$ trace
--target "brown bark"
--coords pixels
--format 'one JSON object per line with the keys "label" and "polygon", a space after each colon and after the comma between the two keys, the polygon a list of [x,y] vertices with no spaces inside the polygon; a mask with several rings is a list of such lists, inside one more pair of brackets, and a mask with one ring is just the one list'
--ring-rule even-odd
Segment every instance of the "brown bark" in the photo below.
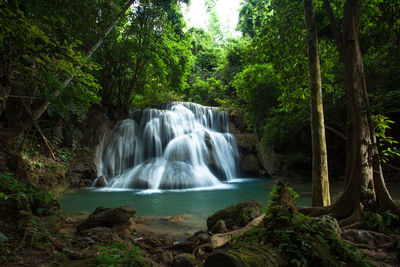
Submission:
{"label": "brown bark", "polygon": [[10,83],[8,77],[5,76],[0,78],[0,116],[5,109],[6,109],[6,105],[10,92],[11,88]]}
{"label": "brown bark", "polygon": [[53,160],[56,161],[56,160],[55,156],[47,139],[43,133],[37,121],[34,121],[35,126],[39,133],[45,145],[45,146]]}
{"label": "brown bark", "polygon": [[[310,208],[301,210],[311,215],[316,216],[327,213],[337,218],[342,220],[342,225],[350,225],[359,219],[365,207],[376,209],[383,209],[390,210],[396,214],[400,214],[400,209],[393,202],[385,185],[381,167],[374,128],[368,107],[369,105],[362,58],[358,38],[358,29],[362,0],[347,0],[344,7],[344,16],[342,33],[336,33],[335,36],[341,35],[342,45],[338,44],[338,48],[344,64],[347,108],[347,124],[346,175],[344,191],[338,200],[331,206],[325,209],[321,208],[316,209]],[[326,9],[330,9],[329,0],[324,0]],[[330,19],[333,32],[335,28]]]}
{"label": "brown bark", "polygon": [[318,50],[318,42],[313,0],[303,0],[307,38],[308,55],[309,61],[310,83],[310,94],[311,116],[312,146],[312,179],[313,181],[312,206],[326,206],[330,205],[330,197],[328,176],[327,153],[325,136],[324,117],[322,95],[321,74]]}

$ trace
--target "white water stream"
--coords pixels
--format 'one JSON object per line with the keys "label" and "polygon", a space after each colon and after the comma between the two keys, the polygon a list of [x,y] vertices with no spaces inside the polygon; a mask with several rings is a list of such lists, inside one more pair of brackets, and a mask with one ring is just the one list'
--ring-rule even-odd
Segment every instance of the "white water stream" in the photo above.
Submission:
{"label": "white water stream", "polygon": [[117,123],[112,130],[105,133],[97,151],[98,173],[105,181],[108,188],[129,188],[159,190],[164,189],[180,189],[222,186],[221,180],[231,180],[237,177],[238,150],[235,139],[229,131],[227,114],[220,109],[198,105],[193,103],[175,102],[166,104],[162,109],[133,109],[128,118]]}

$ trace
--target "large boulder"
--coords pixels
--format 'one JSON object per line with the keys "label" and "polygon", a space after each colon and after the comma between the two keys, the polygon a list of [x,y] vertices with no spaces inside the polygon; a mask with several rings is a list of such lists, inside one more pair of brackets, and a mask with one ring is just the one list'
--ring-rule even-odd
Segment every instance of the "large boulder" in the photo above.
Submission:
{"label": "large boulder", "polygon": [[385,235],[385,234],[367,230],[357,229],[348,229],[342,231],[341,236],[343,239],[357,244],[363,244],[371,246],[375,248],[380,248],[386,246],[390,243],[393,247],[400,240],[398,236],[392,235]]}
{"label": "large boulder", "polygon": [[189,267],[196,266],[196,263],[195,258],[193,254],[186,253],[182,253],[175,256],[171,265],[173,267]]}
{"label": "large boulder", "polygon": [[211,230],[211,232],[215,234],[218,233],[223,233],[227,232],[227,229],[224,221],[222,220],[218,220],[220,221],[217,221],[214,225]]}
{"label": "large boulder", "polygon": [[222,266],[237,267],[242,266],[261,267],[288,266],[287,260],[283,258],[277,249],[269,245],[253,244],[247,244],[239,243],[238,245],[239,247],[234,249],[232,248],[218,250],[213,253],[209,254],[205,260],[204,265],[206,267]]}
{"label": "large boulder", "polygon": [[227,229],[229,230],[234,228],[234,226],[243,226],[250,222],[253,219],[261,215],[263,206],[261,202],[257,200],[251,200],[247,201],[241,202],[235,205],[231,205],[223,209],[216,212],[207,219],[207,226],[210,231],[219,220],[223,220]]}
{"label": "large boulder", "polygon": [[206,267],[223,266],[238,267],[245,266],[245,263],[238,257],[229,253],[223,251],[219,251],[211,254],[206,258],[204,265]]}
{"label": "large boulder", "polygon": [[339,237],[341,233],[341,230],[337,220],[334,218],[330,216],[326,215],[321,215],[323,216],[316,217],[315,220],[320,221],[321,221],[322,225],[329,231],[333,232]]}
{"label": "large boulder", "polygon": [[98,207],[87,219],[78,226],[78,231],[83,231],[91,228],[100,227],[108,227],[110,228],[116,225],[122,225],[128,222],[131,217],[134,217],[136,213],[136,209],[128,206],[120,206],[122,207],[110,208]]}

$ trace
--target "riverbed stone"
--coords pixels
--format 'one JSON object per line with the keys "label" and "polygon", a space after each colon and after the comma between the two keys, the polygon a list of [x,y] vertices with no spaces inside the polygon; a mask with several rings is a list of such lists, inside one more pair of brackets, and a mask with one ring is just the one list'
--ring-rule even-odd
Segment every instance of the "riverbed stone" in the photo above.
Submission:
{"label": "riverbed stone", "polygon": [[225,252],[217,252],[210,254],[206,259],[204,265],[205,267],[226,266],[233,267],[237,267],[246,266],[244,262],[239,258],[229,253]]}
{"label": "riverbed stone", "polygon": [[127,223],[131,217],[135,216],[137,210],[128,206],[120,206],[122,207],[110,208],[98,207],[87,219],[78,226],[78,231],[82,231],[88,229],[96,227],[107,227],[111,228],[115,225],[121,225]]}
{"label": "riverbed stone", "polygon": [[234,226],[243,226],[250,222],[253,219],[261,215],[263,206],[261,202],[257,200],[251,200],[247,201],[241,202],[235,205],[230,205],[223,209],[216,212],[207,218],[207,226],[210,231],[216,223],[220,220],[224,220],[227,230],[233,229]]}
{"label": "riverbed stone", "polygon": [[113,232],[110,228],[106,227],[94,227],[80,232],[80,235],[89,237],[95,241],[98,242],[102,242],[116,240],[120,240],[120,239],[117,234]]}
{"label": "riverbed stone", "polygon": [[98,187],[106,187],[106,182],[104,178],[105,177],[100,176],[95,183],[95,185],[93,186]]}
{"label": "riverbed stone", "polygon": [[224,221],[225,220],[218,220],[213,227],[212,226],[211,232],[215,234],[220,233],[226,233],[227,231],[226,225]]}
{"label": "riverbed stone", "polygon": [[197,244],[201,244],[208,243],[210,240],[210,233],[209,235],[208,231],[202,230],[200,230],[196,232],[191,236],[187,239],[187,240],[195,242]]}
{"label": "riverbed stone", "polygon": [[365,244],[374,247],[379,248],[385,245],[387,245],[391,243],[395,244],[399,239],[399,237],[392,235],[385,235],[385,234],[367,230],[359,229],[348,229],[342,231],[341,236],[343,239],[357,244]]}
{"label": "riverbed stone", "polygon": [[323,216],[316,217],[315,220],[318,220],[322,222],[325,227],[326,227],[330,230],[334,232],[339,237],[341,233],[341,230],[337,220],[334,218],[330,216],[326,215],[321,215]]}
{"label": "riverbed stone", "polygon": [[196,265],[196,263],[194,255],[189,253],[182,253],[175,256],[171,266],[174,267],[191,267]]}
{"label": "riverbed stone", "polygon": [[160,251],[157,256],[157,261],[167,266],[170,266],[174,258],[173,253],[169,251]]}

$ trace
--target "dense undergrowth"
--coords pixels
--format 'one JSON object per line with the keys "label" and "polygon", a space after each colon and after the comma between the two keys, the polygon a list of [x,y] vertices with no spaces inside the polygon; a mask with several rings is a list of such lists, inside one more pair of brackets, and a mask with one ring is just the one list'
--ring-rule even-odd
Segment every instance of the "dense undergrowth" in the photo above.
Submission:
{"label": "dense undergrowth", "polygon": [[[72,229],[65,228],[65,223],[68,219],[57,201],[53,196],[41,188],[15,179],[11,173],[3,173],[1,177],[0,190],[0,262],[6,265],[17,262],[23,257],[37,253],[45,253],[46,260],[66,266],[79,259],[80,263],[86,266],[147,266],[151,264],[150,255],[131,238],[125,238],[114,240],[92,241],[77,234],[73,225]],[[315,218],[309,217],[297,212],[292,200],[298,195],[293,191],[282,185],[276,185],[271,192],[269,204],[264,208],[265,216],[261,224],[254,227],[241,236],[233,239],[224,250],[235,257],[243,264],[250,266],[371,266],[369,259],[353,245],[341,239],[339,235],[340,229],[336,220],[327,216]],[[388,234],[393,233],[393,225],[397,223],[399,219],[389,212],[379,213],[366,212],[364,216],[364,228],[382,232]],[[288,190],[285,199],[282,198],[282,190]]]}
{"label": "dense undergrowth", "polygon": [[[0,262],[6,266],[18,262],[19,257],[30,257],[33,251],[48,259],[44,259],[49,266],[53,263],[58,265],[63,264],[67,266],[71,259],[82,258],[85,266],[145,266],[147,261],[140,248],[128,240],[89,243],[86,239],[79,239],[74,233],[63,228],[63,224],[67,218],[58,201],[49,193],[42,188],[22,182],[13,177],[13,173],[3,173],[0,177],[1,181],[0,186]],[[42,259],[33,259],[33,264],[39,264]],[[88,252],[83,255],[81,251]]]}
{"label": "dense undergrowth", "polygon": [[[11,173],[5,173],[1,175],[0,192],[0,232],[3,237],[0,247],[0,254],[3,260],[7,260],[7,258],[12,257],[23,247],[36,245],[45,246],[48,242],[47,237],[51,235],[51,230],[55,225],[59,224],[64,215],[62,210],[57,200],[50,194],[42,188],[19,181],[13,177]],[[42,219],[47,217],[47,221]]]}
{"label": "dense undergrowth", "polygon": [[[280,266],[283,264],[289,266],[372,266],[366,256],[355,247],[340,238],[339,233],[340,229],[336,220],[327,216],[316,218],[309,217],[297,212],[292,206],[282,203],[280,195],[281,190],[288,190],[287,188],[278,185],[271,191],[270,202],[265,209],[265,216],[262,223],[235,240],[232,244],[230,252],[238,257],[244,262],[253,266],[262,266],[266,265]],[[264,250],[273,255],[279,255],[280,261],[257,252]],[[246,250],[251,247],[255,253],[249,255]],[[291,197],[296,197],[296,193],[290,190]]]}

